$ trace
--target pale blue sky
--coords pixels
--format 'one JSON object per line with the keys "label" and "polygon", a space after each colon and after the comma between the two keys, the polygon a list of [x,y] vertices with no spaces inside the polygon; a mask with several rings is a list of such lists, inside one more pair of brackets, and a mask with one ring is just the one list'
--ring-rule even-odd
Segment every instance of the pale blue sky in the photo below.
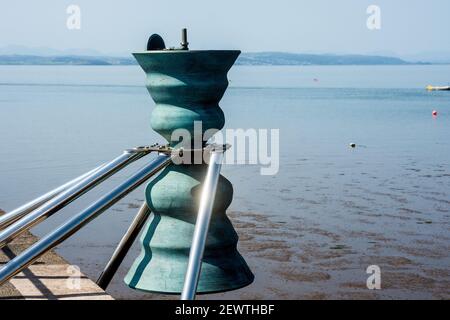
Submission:
{"label": "pale blue sky", "polygon": [[[11,45],[41,46],[59,49],[78,48],[94,49],[107,54],[122,54],[143,48],[150,33],[160,33],[169,45],[178,45],[180,29],[186,26],[189,30],[189,40],[193,49],[212,49],[235,48],[247,51],[333,52],[338,53],[396,53],[402,55],[411,55],[424,52],[450,52],[450,43],[448,33],[450,29],[450,0],[310,0],[280,0],[274,1],[258,0],[226,0],[221,1],[207,0],[136,0],[120,1],[94,0],[41,0],[37,1],[21,0],[0,0],[0,47]],[[366,26],[366,9],[370,4],[380,5],[382,15],[382,29],[378,31],[369,31]],[[81,30],[70,31],[66,27],[66,7],[72,3],[81,7]]]}

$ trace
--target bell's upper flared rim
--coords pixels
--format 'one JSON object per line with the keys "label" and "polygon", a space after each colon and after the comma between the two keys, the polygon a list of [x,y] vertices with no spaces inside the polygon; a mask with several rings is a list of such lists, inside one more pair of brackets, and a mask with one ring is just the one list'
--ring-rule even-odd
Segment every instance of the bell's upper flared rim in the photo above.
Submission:
{"label": "bell's upper flared rim", "polygon": [[226,53],[230,54],[234,53],[235,54],[239,54],[242,52],[239,50],[153,50],[149,51],[139,51],[131,53],[135,56],[138,55],[144,55],[165,54],[191,54],[210,53],[215,54],[219,53],[226,54]]}
{"label": "bell's upper flared rim", "polygon": [[156,73],[154,72],[164,73],[168,72],[182,74],[195,72],[212,73],[220,73],[225,74],[233,65],[241,52],[240,50],[156,50],[154,51],[146,51],[133,53],[134,57],[146,73]]}

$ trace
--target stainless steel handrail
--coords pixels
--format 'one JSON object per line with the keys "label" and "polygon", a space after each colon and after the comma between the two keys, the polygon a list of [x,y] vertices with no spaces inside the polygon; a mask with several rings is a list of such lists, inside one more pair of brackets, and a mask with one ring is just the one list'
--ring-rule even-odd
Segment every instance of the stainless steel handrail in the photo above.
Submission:
{"label": "stainless steel handrail", "polygon": [[201,268],[204,250],[206,242],[212,211],[223,158],[224,150],[214,150],[212,149],[208,168],[201,194],[199,210],[195,227],[193,237],[184,284],[181,296],[181,300],[191,300],[195,299]]}
{"label": "stainless steel handrail", "polygon": [[173,155],[159,154],[156,159],[146,165],[120,185],[107,194],[96,201],[88,207],[46,236],[42,238],[36,243],[8,262],[0,271],[0,286],[8,280],[20,272],[35,261],[41,256],[72,235],[107,209],[143,183],[162,169],[171,163],[174,157]]}
{"label": "stainless steel handrail", "polygon": [[91,175],[64,191],[35,210],[12,224],[0,232],[0,248],[4,246],[16,237],[24,232],[52,215],[109,177],[129,164],[145,155],[149,152],[147,149],[134,149],[126,151],[120,156],[103,166]]}
{"label": "stainless steel handrail", "polygon": [[0,230],[10,225],[41,206],[45,203],[53,198],[65,190],[86,178],[90,176],[104,165],[98,167],[68,182],[50,191],[45,194],[40,196],[17,208],[0,216]]}

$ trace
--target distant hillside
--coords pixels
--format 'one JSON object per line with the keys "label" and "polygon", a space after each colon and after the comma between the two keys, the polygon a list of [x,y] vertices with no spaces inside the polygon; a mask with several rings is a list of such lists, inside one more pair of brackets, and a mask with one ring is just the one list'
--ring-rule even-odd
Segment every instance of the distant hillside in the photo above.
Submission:
{"label": "distant hillside", "polygon": [[300,54],[276,52],[262,52],[258,53],[243,53],[238,60],[238,64],[243,65],[406,65],[410,63],[399,58],[380,56],[356,55],[343,55],[321,54]]}
{"label": "distant hillside", "polygon": [[[258,53],[244,53],[238,58],[237,65],[251,65],[255,66],[266,65],[287,66],[302,65],[300,66],[311,65],[403,65],[414,64],[398,58],[383,56],[355,55],[310,54],[283,53],[281,52],[262,52]],[[64,56],[12,55],[0,55],[0,65],[132,65],[136,64],[135,60],[131,57],[85,56],[70,55]]]}
{"label": "distant hillside", "polygon": [[0,55],[0,65],[131,65],[136,64],[135,60],[131,58],[92,56],[45,56],[23,55]]}

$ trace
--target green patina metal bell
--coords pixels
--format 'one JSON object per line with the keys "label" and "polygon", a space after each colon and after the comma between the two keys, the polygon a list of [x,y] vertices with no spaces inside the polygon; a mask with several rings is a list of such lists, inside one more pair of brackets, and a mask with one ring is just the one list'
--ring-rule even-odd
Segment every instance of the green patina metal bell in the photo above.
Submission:
{"label": "green patina metal bell", "polygon": [[[187,51],[187,42],[185,38],[180,50],[162,50],[163,42],[160,37],[153,37],[147,46],[149,51],[133,54],[147,75],[147,88],[156,104],[151,121],[152,128],[172,144],[171,135],[177,129],[187,129],[194,140],[199,133],[194,131],[194,121],[202,121],[202,133],[209,129],[222,129],[225,121],[223,112],[218,105],[228,85],[227,73],[239,55],[241,51]],[[125,278],[125,282],[132,288],[146,291],[164,293],[181,293],[186,272],[199,203],[199,198],[207,168],[207,164],[179,165],[172,164],[162,171],[146,188],[146,202],[154,214],[145,228],[141,238],[142,251]],[[233,290],[249,285],[255,278],[237,249],[238,236],[225,212],[232,200],[233,192],[232,184],[221,175],[219,181],[210,226],[205,248],[197,293],[209,293]]]}

